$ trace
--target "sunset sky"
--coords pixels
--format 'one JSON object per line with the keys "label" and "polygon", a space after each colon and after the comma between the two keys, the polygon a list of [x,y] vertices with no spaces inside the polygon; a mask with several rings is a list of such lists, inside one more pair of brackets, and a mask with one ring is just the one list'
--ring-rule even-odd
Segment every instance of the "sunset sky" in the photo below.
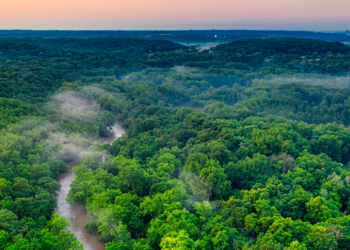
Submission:
{"label": "sunset sky", "polygon": [[174,29],[273,29],[330,31],[350,29],[350,0],[0,0],[0,29],[70,29],[109,30]]}

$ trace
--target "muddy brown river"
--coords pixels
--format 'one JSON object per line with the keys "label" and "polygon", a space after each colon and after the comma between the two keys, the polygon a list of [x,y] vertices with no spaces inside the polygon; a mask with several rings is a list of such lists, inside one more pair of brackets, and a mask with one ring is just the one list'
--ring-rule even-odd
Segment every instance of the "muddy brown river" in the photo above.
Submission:
{"label": "muddy brown river", "polygon": [[[80,160],[76,160],[68,164],[68,170],[66,173],[59,175],[59,182],[61,185],[61,189],[58,194],[57,199],[57,207],[56,211],[60,216],[64,216],[69,220],[71,225],[69,228],[77,237],[79,241],[83,244],[85,250],[104,250],[105,248],[103,243],[99,240],[97,235],[92,235],[85,230],[84,225],[90,220],[90,216],[87,213],[85,206],[82,204],[71,204],[66,201],[66,199],[70,190],[70,186],[75,178],[75,174],[71,171],[74,166],[80,165]],[[110,136],[107,138],[99,138],[100,143],[112,143],[118,138],[122,136],[125,132],[122,128],[120,124],[116,124],[112,127]]]}

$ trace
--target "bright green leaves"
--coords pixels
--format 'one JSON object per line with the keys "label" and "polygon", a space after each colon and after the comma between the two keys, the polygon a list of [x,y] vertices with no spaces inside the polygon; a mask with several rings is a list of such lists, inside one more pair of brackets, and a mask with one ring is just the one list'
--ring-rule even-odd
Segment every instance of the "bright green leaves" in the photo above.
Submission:
{"label": "bright green leaves", "polygon": [[2,230],[0,230],[0,247],[1,249],[5,249],[5,248],[7,244],[7,240],[9,239],[9,235],[6,231]]}
{"label": "bright green leaves", "polygon": [[182,231],[176,232],[172,231],[163,237],[160,244],[161,250],[192,250],[193,248],[194,242],[184,230],[180,230]]}
{"label": "bright green leaves", "polygon": [[340,165],[337,163],[332,161],[327,155],[323,154],[317,155],[313,155],[306,152],[304,152],[303,155],[298,158],[296,162],[296,167],[306,170],[308,173],[312,174],[316,181],[320,183],[321,182],[322,182],[330,175],[334,172],[336,173],[340,172]]}
{"label": "bright green leaves", "polygon": [[323,250],[336,249],[338,244],[337,245],[336,236],[331,232],[329,232],[327,228],[322,226],[321,226],[316,225],[311,228],[311,230],[308,235],[307,234],[306,241],[307,249],[314,250]]}
{"label": "bright green leaves", "polygon": [[1,229],[4,230],[9,231],[11,230],[13,226],[15,221],[17,221],[18,218],[17,215],[10,211],[6,209],[1,209],[0,212],[0,231]]}
{"label": "bright green leaves", "polygon": [[78,241],[73,233],[66,229],[69,223],[65,218],[60,218],[57,214],[53,214],[51,220],[47,222],[47,227],[41,231],[43,248],[41,249],[47,249],[60,250],[64,249],[79,250],[83,250],[82,244]]}
{"label": "bright green leaves", "polygon": [[143,194],[146,180],[146,178],[144,174],[145,172],[139,163],[135,160],[133,160],[127,159],[122,156],[117,156],[119,157],[115,158],[114,163],[117,167],[119,171],[118,176],[121,182],[122,183],[126,186],[135,194],[137,194],[141,196]]}
{"label": "bright green leaves", "polygon": [[163,237],[167,238],[168,237],[175,234],[171,232],[179,232],[183,230],[189,235],[183,237],[189,240],[188,236],[194,239],[199,237],[200,232],[197,226],[197,217],[190,213],[185,209],[181,209],[180,203],[173,203],[172,205],[167,207],[163,214],[161,214],[156,218],[152,220],[148,229],[147,236],[149,239],[150,245],[154,247],[159,246],[160,242],[163,242],[163,247],[167,246],[171,246],[174,239],[171,237],[167,239],[163,239]]}
{"label": "bright green leaves", "polygon": [[230,188],[230,183],[227,179],[227,175],[224,173],[224,169],[219,165],[219,163],[213,160],[209,160],[205,154],[197,153],[190,156],[184,168],[183,177],[188,185],[190,189],[193,194],[207,200],[212,199],[221,199],[229,194]]}
{"label": "bright green leaves", "polygon": [[168,206],[174,203],[178,203],[183,204],[186,200],[188,196],[188,195],[183,185],[180,185],[166,191],[163,193],[159,193],[151,197],[145,197],[145,198],[141,205],[141,208],[145,214],[149,215],[156,216],[162,213],[166,210]]}
{"label": "bright green leaves", "polygon": [[306,246],[304,245],[306,244],[302,244],[297,241],[293,241],[290,245],[289,247],[284,248],[284,250],[307,250]]}
{"label": "bright green leaves", "polygon": [[266,155],[270,155],[277,154],[280,152],[283,145],[283,135],[281,129],[277,127],[272,127],[266,131],[255,129],[252,133],[252,142],[257,146],[258,152],[259,152]]}
{"label": "bright green leaves", "polygon": [[[40,227],[37,229],[32,228],[31,234],[24,234],[21,231],[21,237],[15,237],[14,242],[10,244],[6,244],[6,239],[8,238],[8,234],[4,233],[4,231],[0,230],[0,245],[1,249],[11,250],[24,249],[33,249],[44,250],[48,249],[57,250],[83,250],[82,244],[78,241],[76,237],[72,232],[67,229],[67,226],[69,226],[69,222],[64,218],[59,217],[57,214],[53,214],[51,218],[40,231]],[[25,221],[21,221],[22,224]]]}
{"label": "bright green leaves", "polygon": [[112,176],[105,171],[106,170],[99,169],[94,173],[87,170],[87,168],[83,166],[79,167],[75,167],[74,170],[77,174],[76,179],[72,183],[70,192],[67,199],[70,201],[81,202],[86,202],[91,195],[96,192],[103,192],[106,187],[106,183],[111,182]]}
{"label": "bright green leaves", "polygon": [[132,243],[131,235],[127,229],[127,226],[121,222],[117,223],[119,224],[113,226],[110,233],[113,240],[114,241],[107,244],[106,245],[106,250],[127,250],[131,249]]}
{"label": "bright green leaves", "polygon": [[317,196],[319,197],[311,198],[306,204],[307,213],[304,217],[312,223],[313,223],[325,221],[330,218],[332,217],[331,211],[328,206],[326,201],[323,197]]}

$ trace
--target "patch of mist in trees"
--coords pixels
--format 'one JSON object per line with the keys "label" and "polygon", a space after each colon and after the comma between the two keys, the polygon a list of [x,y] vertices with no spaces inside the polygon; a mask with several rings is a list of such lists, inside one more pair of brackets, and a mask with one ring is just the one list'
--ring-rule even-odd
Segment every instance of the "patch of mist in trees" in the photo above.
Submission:
{"label": "patch of mist in trees", "polygon": [[108,128],[116,122],[116,116],[109,111],[103,110],[98,101],[106,92],[105,90],[95,85],[91,85],[80,88],[75,91],[66,91],[60,92],[53,96],[50,101],[44,105],[44,111],[48,120],[52,123],[56,124],[60,131],[69,134],[84,134],[84,136],[101,137],[108,137],[109,133]]}
{"label": "patch of mist in trees", "polygon": [[107,111],[103,111],[100,106],[95,100],[106,92],[106,91],[94,85],[82,87],[79,91],[64,91],[57,94],[44,106],[45,111],[48,115],[48,121],[45,122],[45,127],[48,133],[46,143],[47,147],[56,148],[55,157],[66,162],[72,161],[84,157],[89,158],[101,149],[92,145],[101,145],[96,138],[102,135],[108,136],[108,127],[115,122],[115,117]]}
{"label": "patch of mist in trees", "polygon": [[91,145],[91,140],[86,139],[82,137],[79,135],[69,135],[62,133],[56,133],[52,132],[50,136],[49,141],[53,141],[60,150],[60,154],[63,160],[67,161],[71,161],[77,159],[82,153],[87,151]]}
{"label": "patch of mist in trees", "polygon": [[299,76],[270,76],[266,77],[263,79],[257,79],[253,80],[253,85],[260,85],[268,83],[282,84],[299,83],[307,84],[312,85],[320,85],[331,88],[341,87],[350,88],[350,77],[348,76],[341,76],[337,77],[335,76],[313,75],[301,75]]}
{"label": "patch of mist in trees", "polygon": [[14,131],[18,134],[32,140],[34,142],[39,142],[42,144],[45,151],[46,152],[42,155],[46,158],[54,157],[63,161],[70,161],[76,159],[82,152],[86,152],[94,142],[88,138],[85,138],[78,134],[66,134],[61,132],[57,125],[51,123],[46,121],[38,120],[27,120],[13,126],[10,130]]}
{"label": "patch of mist in trees", "polygon": [[146,70],[140,70],[142,71],[137,71],[131,72],[127,74],[122,75],[118,77],[117,76],[117,80],[122,81],[137,82],[141,80],[140,77],[140,76],[144,75],[141,73],[145,71]]}
{"label": "patch of mist in trees", "polygon": [[90,98],[96,99],[106,92],[105,90],[97,86],[92,85],[90,86],[85,86],[82,90],[81,92],[86,96]]}
{"label": "patch of mist in trees", "polygon": [[[204,90],[208,89],[210,87],[214,87],[216,88],[227,85],[228,87],[232,87],[235,82],[240,82],[238,83],[242,85],[246,85],[247,81],[239,80],[236,76],[232,75],[224,75],[211,73],[206,71],[202,69],[185,66],[176,66],[169,69],[161,69],[149,68],[141,71],[133,72],[126,76],[120,79],[120,81],[136,83],[143,83],[149,85],[147,86],[170,84],[178,87],[182,87],[186,88],[185,93],[189,87],[191,94],[197,94]],[[138,85],[134,86],[137,87]]]}
{"label": "patch of mist in trees", "polygon": [[119,79],[120,80],[130,80],[132,76],[132,73],[129,74],[120,76]]}
{"label": "patch of mist in trees", "polygon": [[204,182],[202,179],[198,174],[189,172],[190,171],[183,170],[183,171],[180,176],[180,178],[187,186],[191,195],[188,197],[192,202],[196,202],[209,201],[211,195],[214,189],[214,186]]}
{"label": "patch of mist in trees", "polygon": [[57,109],[61,111],[63,116],[88,118],[95,115],[96,114],[90,112],[94,110],[99,110],[99,108],[97,104],[93,103],[87,99],[79,97],[78,97],[76,93],[71,91],[69,91],[67,92],[60,93],[54,96],[53,99],[57,101],[58,104]]}
{"label": "patch of mist in trees", "polygon": [[[78,158],[81,153],[86,151],[94,141],[83,138],[79,135],[70,135],[60,132],[58,126],[43,119],[27,119],[11,125],[5,130],[0,131],[0,152],[4,148],[10,149],[13,152],[18,152],[21,156],[28,155],[28,162],[39,171],[44,170],[55,178],[57,178],[59,173],[65,172],[67,169],[65,162],[68,162]],[[18,160],[14,155],[11,160],[18,163]]]}
{"label": "patch of mist in trees", "polygon": [[176,71],[176,72],[181,74],[182,73],[188,73],[192,71],[190,70],[194,69],[186,66],[176,66],[172,68]]}

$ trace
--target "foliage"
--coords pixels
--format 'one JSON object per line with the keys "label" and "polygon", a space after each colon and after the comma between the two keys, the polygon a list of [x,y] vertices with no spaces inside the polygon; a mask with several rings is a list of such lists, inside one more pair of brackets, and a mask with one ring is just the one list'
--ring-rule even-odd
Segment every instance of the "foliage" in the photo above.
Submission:
{"label": "foliage", "polygon": [[[54,214],[58,174],[66,170],[66,162],[74,158],[58,140],[69,141],[61,132],[73,138],[78,135],[90,136],[89,142],[81,142],[82,146],[90,145],[97,136],[108,137],[108,128],[118,120],[123,122],[126,134],[110,145],[95,144],[93,152],[82,155],[81,165],[74,168],[76,179],[72,184],[68,201],[84,203],[93,219],[86,227],[92,232],[98,233],[108,249],[225,249],[346,249],[350,243],[349,218],[350,176],[348,172],[350,142],[349,89],[339,85],[329,86],[339,78],[344,79],[350,68],[349,59],[350,49],[342,44],[308,40],[282,39],[247,40],[222,45],[209,51],[198,52],[170,42],[132,39],[51,39],[0,40],[0,110],[0,249],[81,249],[81,245],[67,229],[68,222]],[[329,82],[323,86],[312,84],[314,78],[320,83]],[[63,91],[53,96],[56,90]]]}

